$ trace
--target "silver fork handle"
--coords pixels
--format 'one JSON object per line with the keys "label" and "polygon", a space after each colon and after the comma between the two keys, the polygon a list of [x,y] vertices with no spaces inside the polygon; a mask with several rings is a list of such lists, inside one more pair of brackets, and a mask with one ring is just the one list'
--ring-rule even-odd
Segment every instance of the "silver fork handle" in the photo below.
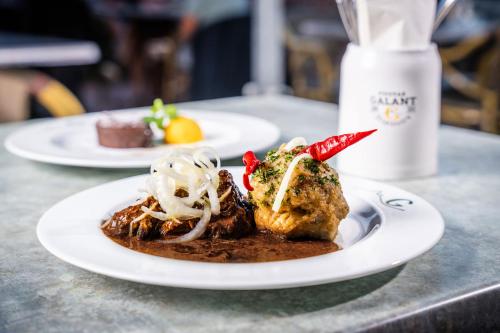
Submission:
{"label": "silver fork handle", "polygon": [[357,34],[355,33],[354,28],[356,23],[352,21],[352,13],[349,14],[346,5],[346,1],[344,0],[336,0],[337,5],[341,19],[345,28],[347,35],[351,42],[355,43],[359,42],[357,40]]}
{"label": "silver fork handle", "polygon": [[436,17],[433,28],[433,31],[436,31],[437,29],[443,21],[453,8],[454,6],[457,2],[456,0],[445,0],[440,2],[442,3],[440,6],[436,15]]}

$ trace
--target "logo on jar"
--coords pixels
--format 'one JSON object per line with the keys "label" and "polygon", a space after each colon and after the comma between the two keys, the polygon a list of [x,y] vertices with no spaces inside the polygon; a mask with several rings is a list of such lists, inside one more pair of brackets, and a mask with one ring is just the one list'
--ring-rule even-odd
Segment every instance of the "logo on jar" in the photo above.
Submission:
{"label": "logo on jar", "polygon": [[410,120],[416,111],[416,107],[417,97],[413,96],[409,96],[404,92],[379,92],[370,98],[371,109],[376,118],[384,124],[393,125],[398,125]]}

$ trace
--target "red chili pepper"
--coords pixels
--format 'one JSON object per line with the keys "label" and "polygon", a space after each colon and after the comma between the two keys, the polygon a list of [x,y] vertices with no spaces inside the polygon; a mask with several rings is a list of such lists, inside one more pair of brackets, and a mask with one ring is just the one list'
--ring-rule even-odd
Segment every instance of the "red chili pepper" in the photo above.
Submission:
{"label": "red chili pepper", "polygon": [[341,151],[357,142],[378,130],[374,129],[369,131],[346,134],[335,136],[330,137],[322,141],[313,144],[304,149],[302,152],[310,154],[314,160],[325,161],[332,157]]}
{"label": "red chili pepper", "polygon": [[257,158],[254,152],[250,151],[247,151],[243,156],[243,162],[246,167],[245,174],[244,172],[243,178],[243,182],[246,189],[250,191],[253,191],[254,189],[251,185],[249,179],[249,175],[253,173],[256,169],[259,166],[260,162]]}

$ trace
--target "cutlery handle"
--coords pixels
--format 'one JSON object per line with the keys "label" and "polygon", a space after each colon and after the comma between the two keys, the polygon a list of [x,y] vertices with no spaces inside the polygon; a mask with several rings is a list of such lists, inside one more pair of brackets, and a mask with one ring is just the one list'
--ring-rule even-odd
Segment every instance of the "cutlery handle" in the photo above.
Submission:
{"label": "cutlery handle", "polygon": [[436,16],[435,23],[434,21],[433,32],[434,30],[435,32],[442,22],[450,12],[453,9],[454,5],[458,2],[455,0],[442,0],[444,1],[440,1],[440,5],[438,6],[438,10]]}
{"label": "cutlery handle", "polygon": [[341,19],[345,28],[347,34],[350,41],[356,44],[358,43],[357,28],[357,22],[355,22],[354,17],[353,8],[348,6],[347,2],[348,0],[336,0],[337,5]]}

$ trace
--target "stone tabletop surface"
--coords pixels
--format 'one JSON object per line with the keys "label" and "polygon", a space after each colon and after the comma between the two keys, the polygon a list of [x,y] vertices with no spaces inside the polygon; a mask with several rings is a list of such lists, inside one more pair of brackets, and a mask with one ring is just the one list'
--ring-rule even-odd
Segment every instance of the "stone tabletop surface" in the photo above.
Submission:
{"label": "stone tabletop surface", "polygon": [[[394,182],[393,184],[421,196],[437,207],[444,217],[446,228],[443,238],[432,250],[400,267],[364,278],[319,286],[269,291],[216,291],[183,289],[153,286],[118,280],[88,272],[59,260],[44,249],[37,240],[35,230],[39,218],[50,207],[71,194],[105,182],[142,173],[146,170],[107,170],[58,166],[28,161],[12,155],[0,146],[0,332],[128,332],[157,331],[180,332],[225,332],[248,331],[285,332],[318,332],[378,330],[439,327],[453,330],[461,322],[469,322],[492,309],[499,310],[500,265],[500,137],[451,127],[441,127],[440,134],[439,174],[431,178]],[[282,141],[301,135],[312,142],[335,132],[337,115],[335,105],[289,97],[269,96],[222,99],[189,103],[185,106],[250,114],[270,120],[282,129]],[[0,124],[0,140],[4,142],[6,136],[28,123]],[[465,303],[467,318],[453,315]],[[239,165],[239,160],[226,161],[225,165]],[[491,316],[487,322],[493,323]]]}

